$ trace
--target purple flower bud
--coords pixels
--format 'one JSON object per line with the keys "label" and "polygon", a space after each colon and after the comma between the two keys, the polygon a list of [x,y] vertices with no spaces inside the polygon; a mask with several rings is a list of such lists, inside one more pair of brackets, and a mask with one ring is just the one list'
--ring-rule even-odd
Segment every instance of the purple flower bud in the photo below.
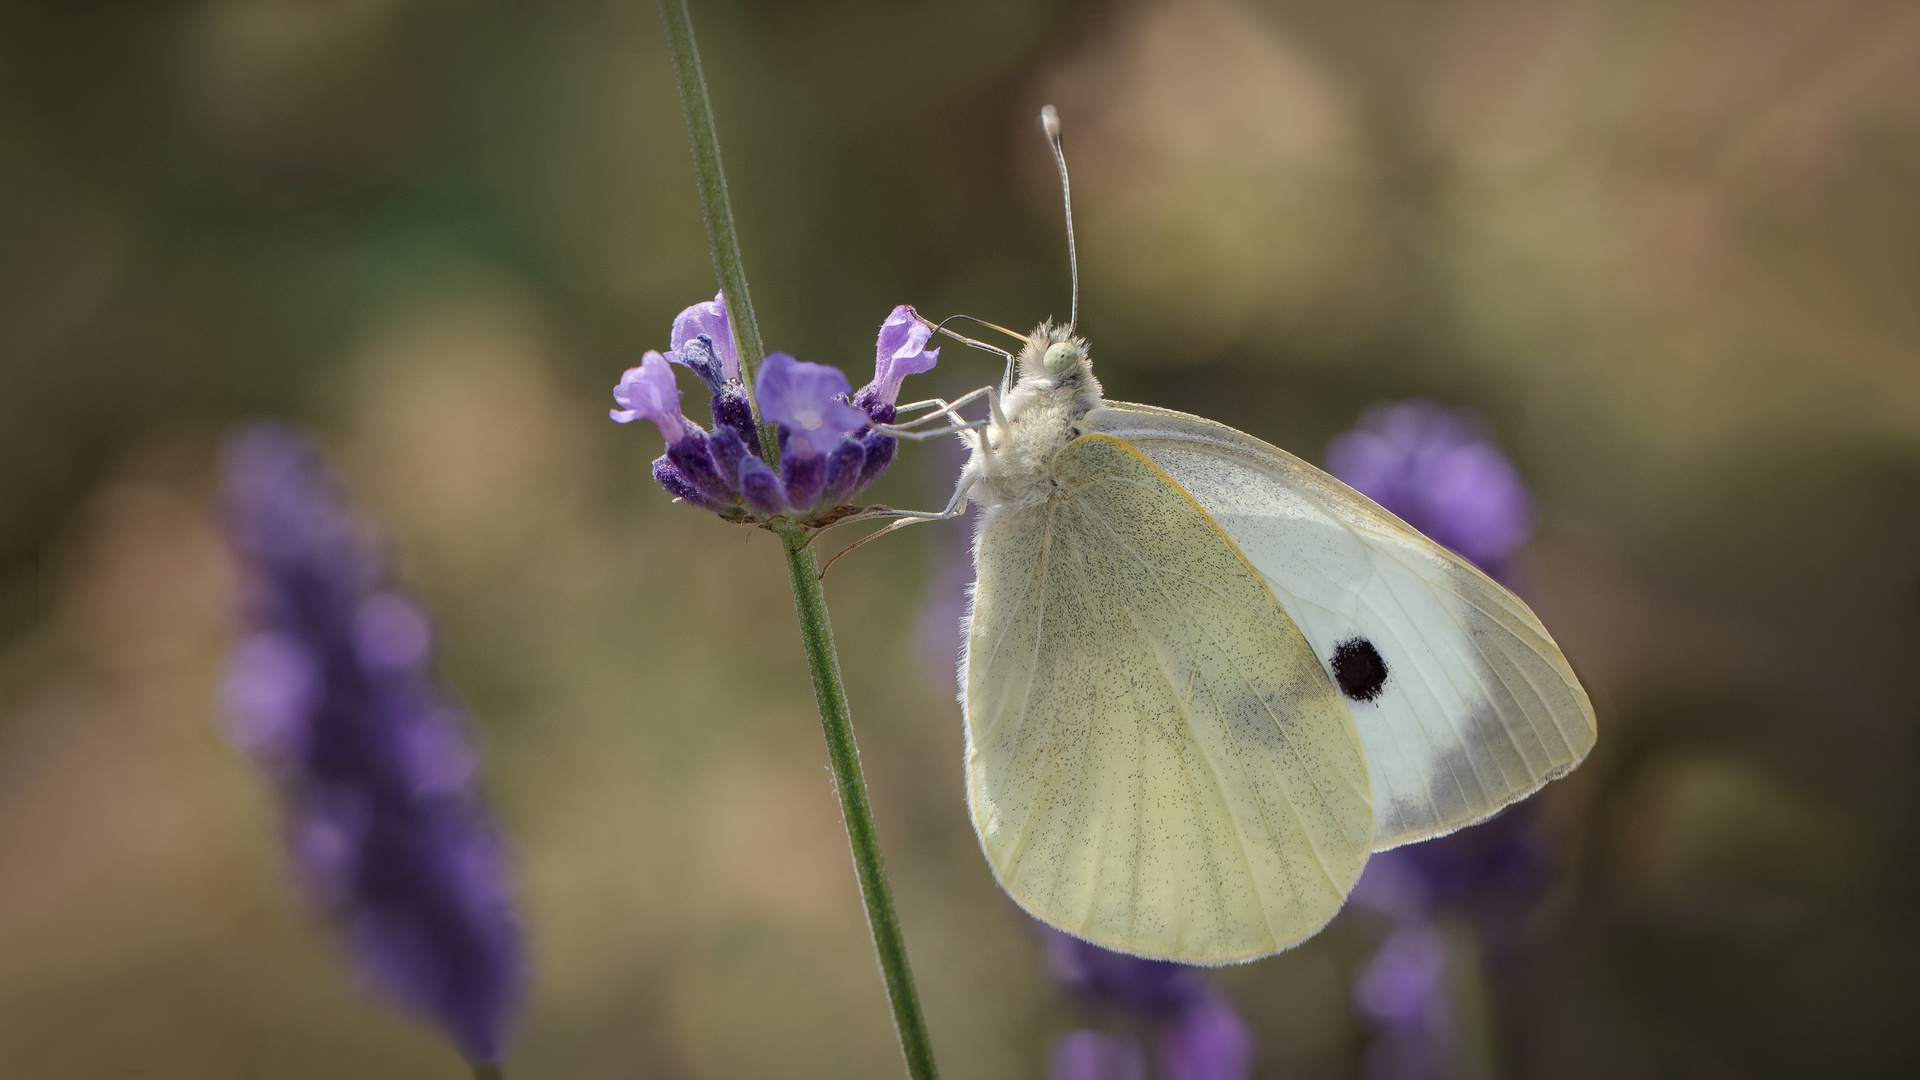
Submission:
{"label": "purple flower bud", "polygon": [[[673,322],[668,359],[696,368],[710,358],[718,364],[721,381],[738,381],[740,377],[739,356],[723,294],[717,293],[713,301],[698,303],[682,310]],[[698,343],[690,354],[688,343]],[[698,344],[701,337],[707,340]]]}
{"label": "purple flower bud", "polygon": [[867,429],[869,415],[846,402],[850,386],[844,374],[829,366],[797,361],[788,354],[776,352],[767,355],[756,376],[756,397],[763,419],[779,425],[789,438],[782,455],[789,450],[808,457],[830,453],[842,436]]}
{"label": "purple flower bud", "polygon": [[749,452],[756,457],[760,455],[759,431],[753,417],[752,407],[744,390],[739,383],[727,383],[715,392],[711,400],[711,414],[715,424],[716,433],[723,429],[732,429]]}
{"label": "purple flower bud", "polygon": [[866,406],[873,404],[895,405],[905,376],[931,370],[937,362],[939,349],[926,350],[932,331],[917,315],[911,306],[899,305],[884,321],[878,336],[874,379],[855,398],[855,404]]}
{"label": "purple flower bud", "polygon": [[788,508],[786,493],[778,476],[766,464],[756,457],[747,457],[740,462],[739,485],[743,499],[749,508],[762,516],[771,517],[785,513]]}
{"label": "purple flower bud", "polygon": [[1130,1036],[1115,1036],[1089,1030],[1077,1030],[1062,1036],[1054,1042],[1049,1058],[1048,1080],[1146,1080],[1145,1059],[1138,1041]]}
{"label": "purple flower bud", "polygon": [[739,482],[741,463],[749,457],[754,457],[735,430],[729,427],[719,427],[708,439],[708,448],[715,468],[719,477],[729,482],[730,489],[737,494]]}
{"label": "purple flower bud", "polygon": [[1479,418],[1471,413],[1454,412],[1427,400],[1377,405],[1365,411],[1356,429],[1334,439],[1326,451],[1327,470],[1427,535],[1493,574],[1503,563],[1532,534],[1534,515],[1532,501],[1511,463],[1496,449]]}
{"label": "purple flower bud", "polygon": [[824,507],[832,507],[844,502],[858,490],[857,486],[864,472],[866,453],[863,441],[844,437],[827,458],[825,474],[825,486],[817,502]]}
{"label": "purple flower bud", "polygon": [[804,454],[797,452],[803,441],[791,438],[782,455],[780,473],[788,504],[795,511],[803,514],[812,508],[821,495],[825,486],[828,457],[817,454]]}
{"label": "purple flower bud", "polygon": [[643,357],[641,365],[627,370],[612,392],[621,409],[609,411],[611,419],[624,424],[640,418],[654,422],[669,445],[679,442],[696,430],[681,412],[680,395],[669,364],[658,352],[648,351]]}
{"label": "purple flower bud", "polygon": [[497,832],[486,819],[475,789],[477,759],[468,741],[468,721],[431,676],[432,629],[424,609],[385,584],[386,571],[336,480],[310,444],[287,427],[260,424],[230,438],[223,460],[223,495],[233,544],[248,572],[245,612],[249,632],[234,652],[223,694],[235,743],[267,766],[281,788],[294,860],[316,903],[343,927],[357,969],[376,991],[444,1031],[471,1061],[495,1062],[525,984],[521,936],[508,894],[507,871]]}
{"label": "purple flower bud", "polygon": [[736,485],[720,473],[711,454],[709,436],[694,429],[686,439],[668,445],[665,455],[684,478],[690,482],[712,503],[720,505],[731,505],[737,495]]}
{"label": "purple flower bud", "polygon": [[[861,475],[853,488],[853,494],[863,491],[882,475],[892,463],[897,451],[898,441],[895,437],[870,429],[859,437],[864,453]],[[883,405],[872,418],[878,423],[891,423],[895,415],[892,407]]]}
{"label": "purple flower bud", "polygon": [[1247,1080],[1252,1071],[1253,1049],[1251,1033],[1225,993],[1210,985],[1202,999],[1185,1010],[1177,1020],[1163,1027],[1158,1044],[1159,1080]]}
{"label": "purple flower bud", "polygon": [[680,472],[667,455],[663,455],[653,461],[651,468],[653,477],[670,495],[687,503],[718,513],[727,513],[729,505],[714,502]]}

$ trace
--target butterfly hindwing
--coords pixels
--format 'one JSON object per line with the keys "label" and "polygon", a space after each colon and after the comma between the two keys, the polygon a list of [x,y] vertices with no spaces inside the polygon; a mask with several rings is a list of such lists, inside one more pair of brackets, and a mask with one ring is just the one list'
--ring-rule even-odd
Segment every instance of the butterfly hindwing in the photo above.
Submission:
{"label": "butterfly hindwing", "polygon": [[1337,480],[1277,448],[1212,421],[1162,409],[1110,402],[1081,418],[1082,430],[1106,432],[1124,440],[1165,471],[1201,505],[1258,570],[1347,697],[1364,743],[1375,807],[1374,846],[1377,850],[1445,833],[1482,819],[1577,765],[1595,741],[1595,722],[1589,699],[1555,643],[1524,603],[1476,569]]}
{"label": "butterfly hindwing", "polygon": [[1053,496],[1039,506],[994,508],[981,523],[965,672],[968,790],[974,822],[995,875],[1021,904],[1043,920],[1112,949],[1197,963],[1227,963],[1269,954],[1312,934],[1337,910],[1364,865],[1372,832],[1371,803],[1360,738],[1346,703],[1261,577],[1194,500],[1137,451],[1117,439],[1089,434],[1071,442],[1052,459]]}

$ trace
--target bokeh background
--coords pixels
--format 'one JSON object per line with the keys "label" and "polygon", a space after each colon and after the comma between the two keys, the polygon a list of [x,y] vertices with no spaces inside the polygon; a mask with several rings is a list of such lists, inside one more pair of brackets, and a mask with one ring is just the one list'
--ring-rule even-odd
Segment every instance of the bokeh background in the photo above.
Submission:
{"label": "bokeh background", "polygon": [[[1067,306],[1056,185],[1032,116],[1048,100],[1063,114],[1078,200],[1085,328],[1110,395],[1204,413],[1313,458],[1371,402],[1424,396],[1481,413],[1540,501],[1541,526],[1514,575],[1593,693],[1602,736],[1587,764],[1537,798],[1555,855],[1553,886],[1525,925],[1525,980],[1474,1019],[1484,1050],[1461,1075],[1739,1077],[1920,1073],[1920,364],[1920,10],[1903,0],[1291,0],[762,3],[694,4],[758,312],[769,344],[865,377],[876,325],[896,302],[1025,327]],[[320,435],[445,631],[441,669],[485,727],[489,796],[511,834],[538,981],[510,1063],[517,1078],[886,1077],[899,1073],[774,541],[673,505],[645,476],[658,436],[607,422],[608,388],[713,282],[658,13],[644,0],[15,0],[0,6],[0,1075],[64,1078],[461,1077],[464,1068],[436,1038],[361,998],[283,870],[271,791],[221,737],[214,703],[236,578],[208,512],[218,438],[238,418],[287,415]],[[913,528],[836,566],[828,585],[866,767],[937,1049],[950,1077],[1039,1077],[1048,1040],[1085,1017],[1046,977],[1035,932],[992,884],[964,814],[950,659],[920,614],[951,597],[964,526]],[[1221,974],[1257,1033],[1262,1077],[1352,1077],[1365,1047],[1349,984],[1383,930],[1358,912],[1289,954]],[[909,448],[876,497],[937,506],[952,484],[951,452]],[[965,390],[995,376],[993,358],[951,346],[922,390]]]}

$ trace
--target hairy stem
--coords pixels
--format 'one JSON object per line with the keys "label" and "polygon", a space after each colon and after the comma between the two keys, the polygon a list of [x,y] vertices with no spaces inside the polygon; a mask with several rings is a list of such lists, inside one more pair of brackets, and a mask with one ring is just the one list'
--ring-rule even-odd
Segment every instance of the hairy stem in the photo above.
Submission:
{"label": "hairy stem", "polygon": [[868,800],[815,555],[803,530],[789,529],[781,532],[795,602],[837,789],[870,926],[909,1074],[915,1080],[933,1080],[937,1075],[931,1045],[917,995]]}
{"label": "hairy stem", "polygon": [[[751,301],[721,163],[717,132],[685,0],[659,0],[687,126],[703,214],[713,261],[739,354],[740,372],[756,421],[762,417],[754,393],[754,376],[764,356],[764,348]],[[779,469],[779,443],[774,426],[760,421],[762,455],[773,469]]]}

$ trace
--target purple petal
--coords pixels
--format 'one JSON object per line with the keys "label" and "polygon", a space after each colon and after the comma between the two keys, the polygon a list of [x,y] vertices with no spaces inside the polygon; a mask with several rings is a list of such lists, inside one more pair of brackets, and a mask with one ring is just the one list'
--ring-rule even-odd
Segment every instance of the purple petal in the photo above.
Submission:
{"label": "purple petal", "polygon": [[1048,1080],[1146,1080],[1145,1059],[1139,1043],[1131,1037],[1110,1035],[1090,1030],[1077,1030],[1062,1036],[1054,1042],[1049,1057]]}
{"label": "purple petal", "polygon": [[845,401],[850,386],[843,373],[829,366],[797,361],[787,353],[769,353],[757,373],[756,397],[763,418],[781,426],[804,457],[829,453],[843,435],[866,429],[869,415]]}
{"label": "purple petal", "polygon": [[714,300],[695,304],[683,310],[674,320],[670,340],[674,360],[684,362],[683,355],[687,344],[703,335],[710,339],[712,351],[719,363],[722,376],[727,381],[739,380],[739,362],[737,346],[732,332],[723,294],[717,293]]}
{"label": "purple petal", "polygon": [[877,340],[875,375],[873,381],[862,389],[859,399],[862,404],[872,402],[895,405],[904,377],[930,370],[937,364],[938,349],[926,350],[932,331],[917,315],[911,306],[901,305],[896,307],[883,323]]}
{"label": "purple petal", "polygon": [[681,412],[680,395],[670,366],[661,353],[650,351],[643,355],[642,365],[626,370],[612,393],[620,409],[610,411],[610,417],[622,424],[641,418],[653,421],[670,445],[686,438],[694,429]]}

